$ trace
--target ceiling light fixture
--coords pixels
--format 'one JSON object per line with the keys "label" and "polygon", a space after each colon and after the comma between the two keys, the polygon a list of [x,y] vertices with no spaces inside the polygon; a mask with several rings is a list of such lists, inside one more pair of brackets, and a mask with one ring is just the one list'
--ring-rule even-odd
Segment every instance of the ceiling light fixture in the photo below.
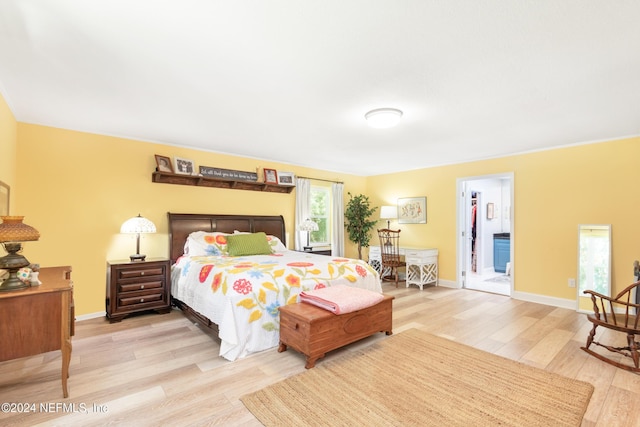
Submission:
{"label": "ceiling light fixture", "polygon": [[365,114],[365,118],[369,126],[380,129],[393,127],[398,124],[403,114],[401,110],[396,109],[392,108],[380,108],[369,111]]}

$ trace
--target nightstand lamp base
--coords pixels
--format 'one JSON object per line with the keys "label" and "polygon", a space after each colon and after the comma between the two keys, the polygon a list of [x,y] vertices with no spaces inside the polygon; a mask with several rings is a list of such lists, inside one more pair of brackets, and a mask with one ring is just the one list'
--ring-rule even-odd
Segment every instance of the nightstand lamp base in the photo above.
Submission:
{"label": "nightstand lamp base", "polygon": [[134,255],[130,255],[130,260],[133,262],[140,262],[145,261],[146,257],[146,255],[140,254],[132,254]]}

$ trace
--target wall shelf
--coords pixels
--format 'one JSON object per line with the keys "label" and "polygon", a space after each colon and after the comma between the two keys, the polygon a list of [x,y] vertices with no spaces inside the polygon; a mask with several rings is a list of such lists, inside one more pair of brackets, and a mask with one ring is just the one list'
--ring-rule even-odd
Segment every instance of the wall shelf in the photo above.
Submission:
{"label": "wall shelf", "polygon": [[208,177],[177,174],[155,171],[152,175],[152,182],[169,184],[184,185],[219,188],[269,192],[280,193],[291,193],[296,186],[287,186],[272,184],[266,184],[262,182],[258,182],[237,180],[231,180]]}

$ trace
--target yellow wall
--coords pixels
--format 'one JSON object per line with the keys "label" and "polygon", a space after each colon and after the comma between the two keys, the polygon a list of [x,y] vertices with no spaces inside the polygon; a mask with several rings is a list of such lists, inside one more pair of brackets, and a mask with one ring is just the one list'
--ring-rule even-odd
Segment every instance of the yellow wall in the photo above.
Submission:
{"label": "yellow wall", "polygon": [[371,200],[376,205],[394,204],[398,197],[427,196],[427,224],[401,224],[403,243],[408,246],[437,247],[439,251],[440,278],[456,281],[456,184],[458,178],[513,172],[514,180],[513,220],[514,224],[514,283],[516,291],[572,300],[576,300],[576,289],[568,287],[567,280],[577,276],[577,240],[579,224],[612,224],[612,282],[615,293],[630,284],[633,277],[633,261],[640,258],[640,228],[638,224],[638,160],[640,156],[640,137],[590,144],[488,160],[372,177],[368,179],[367,186]]}
{"label": "yellow wall", "polygon": [[[17,125],[17,123],[10,109],[2,96],[0,96],[0,180],[11,187],[12,190],[15,182],[16,164]],[[14,199],[14,192],[10,192],[11,199],[10,204],[11,214],[13,214],[15,206],[13,201]]]}
{"label": "yellow wall", "polygon": [[[133,237],[119,234],[120,225],[127,219],[139,213],[156,223],[159,233],[143,236],[140,251],[150,257],[168,256],[168,233],[167,212],[194,213],[283,215],[289,235],[293,238],[295,191],[290,194],[281,194],[152,183],[151,176],[156,166],[154,154],[193,159],[196,164],[237,170],[254,171],[259,167],[290,171],[297,175],[345,182],[345,192],[365,192],[365,178],[244,158],[35,125],[18,123],[18,146],[17,197],[21,211],[14,214],[25,215],[25,223],[34,226],[42,234],[39,241],[25,243],[24,254],[32,262],[38,262],[43,266],[72,265],[75,288],[76,311],[78,315],[104,311],[106,260],[125,259],[136,250]],[[347,255],[354,256],[353,245],[347,245]]]}
{"label": "yellow wall", "polygon": [[[300,175],[345,182],[345,201],[348,193],[368,195],[373,206],[394,204],[399,197],[428,196],[428,224],[403,224],[403,244],[410,246],[431,246],[439,248],[440,278],[452,282],[456,281],[456,184],[458,178],[510,172],[514,174],[515,291],[575,301],[575,289],[567,287],[567,279],[577,275],[577,225],[585,223],[612,223],[612,277],[614,291],[622,289],[632,277],[632,262],[639,257],[637,215],[637,161],[640,157],[640,138],[604,142],[488,160],[365,178],[232,156],[16,122],[4,100],[0,97],[0,178],[12,187],[12,215],[25,215],[25,222],[37,228],[42,235],[39,241],[26,243],[24,253],[31,262],[39,262],[42,266],[73,265],[77,315],[104,311],[105,283],[105,263],[107,259],[125,259],[136,247],[133,238],[118,233],[123,220],[140,213],[156,223],[159,233],[143,237],[141,251],[151,257],[168,255],[167,212],[184,212],[283,215],[290,236],[294,235],[293,224],[295,195],[159,184],[151,183],[151,174],[155,167],[154,154],[194,159],[196,164],[248,171],[266,167],[290,171]],[[347,256],[357,257],[356,247],[346,241]]]}

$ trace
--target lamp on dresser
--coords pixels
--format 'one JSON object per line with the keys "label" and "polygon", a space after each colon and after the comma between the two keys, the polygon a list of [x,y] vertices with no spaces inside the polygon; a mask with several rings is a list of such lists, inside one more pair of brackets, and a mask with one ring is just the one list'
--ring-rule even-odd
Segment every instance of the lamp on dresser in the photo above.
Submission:
{"label": "lamp on dresser", "polygon": [[0,292],[11,291],[26,288],[30,285],[17,278],[17,272],[22,268],[27,267],[31,264],[24,256],[18,253],[22,250],[22,242],[29,241],[35,241],[39,239],[40,235],[36,229],[28,225],[23,223],[24,216],[1,216],[2,222],[0,225],[0,242],[8,254],[0,259],[0,269],[5,269],[9,271],[9,277],[0,284]]}
{"label": "lamp on dresser", "polygon": [[307,219],[301,223],[298,227],[298,230],[303,231],[305,231],[307,235],[307,243],[305,247],[304,245],[304,251],[309,253],[312,249],[310,245],[310,233],[314,231],[318,231],[319,229],[317,223],[312,220],[308,219]]}
{"label": "lamp on dresser", "polygon": [[380,212],[380,219],[383,220],[387,220],[387,229],[391,228],[390,227],[390,220],[399,218],[398,217],[397,212],[397,207],[395,206],[382,206]]}
{"label": "lamp on dresser", "polygon": [[143,217],[139,213],[138,216],[129,219],[122,224],[120,232],[127,234],[136,234],[136,253],[130,256],[130,261],[145,261],[146,255],[140,253],[140,234],[147,233],[156,233],[156,227],[154,223],[148,219]]}

